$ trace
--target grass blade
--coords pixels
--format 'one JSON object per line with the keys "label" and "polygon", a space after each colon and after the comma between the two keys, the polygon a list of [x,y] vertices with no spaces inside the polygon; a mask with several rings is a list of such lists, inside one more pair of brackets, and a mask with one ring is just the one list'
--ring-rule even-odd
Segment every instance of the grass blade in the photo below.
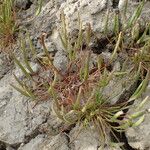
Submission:
{"label": "grass blade", "polygon": [[119,48],[120,42],[121,44],[122,37],[123,35],[121,31],[119,34],[119,35],[115,48],[111,57],[112,62],[115,58],[117,54],[117,52]]}
{"label": "grass blade", "polygon": [[27,97],[31,97],[30,96],[25,90],[23,90],[20,88],[12,84],[10,85],[16,90],[23,95]]}
{"label": "grass blade", "polygon": [[84,67],[84,77],[83,82],[85,82],[88,78],[89,74],[89,70],[90,56],[90,52],[88,52],[85,66]]}
{"label": "grass blade", "polygon": [[149,99],[149,96],[148,96],[143,100],[142,101],[138,106],[136,109],[136,110],[140,110],[145,104]]}
{"label": "grass blade", "polygon": [[36,12],[36,16],[38,16],[40,14],[42,7],[43,0],[39,0],[38,4],[38,8]]}
{"label": "grass blade", "polygon": [[145,90],[149,81],[150,70],[149,72],[148,70],[146,77],[145,78],[141,83],[137,89],[134,93],[129,100],[130,101],[134,100],[140,97],[141,95]]}
{"label": "grass blade", "polygon": [[131,27],[134,23],[135,25],[135,23],[140,16],[145,3],[145,0],[143,0],[139,6],[137,8],[131,17],[127,24],[127,25],[126,29],[127,28]]}
{"label": "grass blade", "polygon": [[137,122],[133,123],[132,127],[136,127],[140,125],[144,120],[145,119],[145,115],[144,115],[141,117],[140,118]]}
{"label": "grass blade", "polygon": [[32,75],[33,71],[28,61],[26,48],[25,47],[25,41],[23,40],[20,41],[21,45],[22,52],[23,54],[24,62],[28,70]]}
{"label": "grass blade", "polygon": [[13,55],[14,60],[16,64],[17,64],[24,74],[25,76],[31,80],[32,80],[32,78],[29,73],[28,73],[24,67],[16,57],[17,56]]}

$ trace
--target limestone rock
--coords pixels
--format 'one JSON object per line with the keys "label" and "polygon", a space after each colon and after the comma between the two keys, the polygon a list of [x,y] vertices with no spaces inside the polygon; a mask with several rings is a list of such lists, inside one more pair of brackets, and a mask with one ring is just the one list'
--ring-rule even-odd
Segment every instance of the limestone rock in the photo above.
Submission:
{"label": "limestone rock", "polygon": [[[61,123],[62,123],[53,113],[51,109],[52,104],[51,100],[38,103],[29,100],[13,89],[10,85],[12,82],[16,84],[11,71],[14,71],[12,65],[7,64],[6,60],[2,53],[0,53],[0,149],[4,149],[11,150],[15,149],[22,150],[84,150],[97,150],[101,144],[98,136],[96,132],[92,130],[82,130],[76,138],[76,136],[79,128],[75,128],[71,130],[68,136],[60,133]],[[36,17],[35,14],[37,7],[37,1],[33,0],[16,0],[16,7],[24,9],[19,12],[19,24],[21,29],[27,28],[31,34],[33,43],[40,53],[42,49],[40,42],[40,37],[42,33],[47,33],[47,36],[45,40],[50,52],[57,52],[54,57],[54,65],[63,72],[66,69],[67,59],[66,55],[63,51],[63,47],[61,44],[59,36],[60,23],[60,16],[63,10],[66,17],[66,22],[69,28],[69,33],[72,33],[72,30],[78,29],[78,11],[82,22],[84,30],[87,23],[91,23],[92,29],[98,37],[104,29],[105,25],[106,13],[109,8],[110,11],[108,25],[108,33],[111,34],[113,29],[113,23],[116,9],[117,10],[118,8],[121,14],[124,5],[123,0],[115,1],[115,8],[112,0],[45,0],[40,14]],[[147,113],[145,119],[142,125],[140,126],[126,131],[126,135],[130,146],[141,150],[150,149],[150,143],[149,145],[150,136],[149,127],[150,129],[149,116]],[[132,93],[133,88],[135,88],[132,80],[128,80],[128,77],[122,79],[118,78],[110,83],[106,90],[108,94],[121,94],[111,101],[115,103],[123,98],[128,98]],[[147,1],[144,7],[140,20],[141,24],[145,24],[145,22],[150,20],[150,1]],[[129,5],[127,11],[127,18],[130,18],[139,3],[137,0],[129,0]],[[120,70],[120,60],[117,60],[114,65],[114,69],[118,71]],[[145,95],[149,95],[150,91],[150,83],[145,94]],[[145,107],[148,110],[150,106],[149,101]],[[37,66],[31,65],[37,71]],[[69,140],[73,140],[71,145],[69,145]],[[106,147],[105,150],[109,149],[112,150],[111,147]],[[120,24],[122,24],[122,20],[120,17]],[[106,62],[110,55],[107,55]],[[17,47],[14,51],[18,51]],[[102,51],[106,51],[105,47]],[[116,150],[120,150],[119,146]]]}
{"label": "limestone rock", "polygon": [[6,74],[11,71],[12,67],[13,69],[13,64],[11,60],[8,58],[7,57],[7,53],[6,55],[2,53],[0,53],[0,79],[4,77],[5,75]]}
{"label": "limestone rock", "polygon": [[21,145],[18,150],[70,150],[68,146],[68,142],[66,137],[65,135],[57,134],[59,135],[49,137],[44,135],[39,135],[33,139],[28,143],[24,145]]}
{"label": "limestone rock", "polygon": [[[150,142],[149,144],[150,138],[150,132],[149,127],[150,129],[150,123],[149,119],[150,115],[148,112],[145,117],[144,122],[139,126],[134,128],[130,128],[126,131],[126,135],[129,143],[131,147],[141,150],[150,149]],[[142,100],[148,95],[150,100],[150,81],[146,90],[143,94],[142,98],[139,99],[135,101],[135,102],[129,111],[129,114],[134,111],[135,107],[136,105],[137,107],[139,103],[143,101]],[[143,110],[150,109],[150,101],[148,100],[147,102],[142,109]]]}
{"label": "limestone rock", "polygon": [[68,59],[66,55],[63,51],[58,51],[55,55],[53,63],[56,68],[64,73],[65,73],[66,68],[67,70]]}
{"label": "limestone rock", "polygon": [[103,149],[100,141],[100,138],[97,131],[96,131],[92,128],[86,127],[88,128],[81,128],[81,127],[77,125],[70,133],[69,138],[70,136],[71,146],[71,150],[73,149],[74,150],[121,150],[119,146],[118,145],[117,143],[115,147],[109,146],[105,146]]}
{"label": "limestone rock", "polygon": [[10,85],[10,83],[14,80],[12,75],[11,74],[7,74],[1,81],[0,79],[0,113],[0,141],[7,143],[10,145],[12,145],[24,142],[32,133],[37,132],[38,135],[38,129],[41,124],[46,120],[51,110],[50,107],[50,101],[45,102],[40,105],[34,105],[37,103],[30,101],[29,101],[19,93],[13,89]]}

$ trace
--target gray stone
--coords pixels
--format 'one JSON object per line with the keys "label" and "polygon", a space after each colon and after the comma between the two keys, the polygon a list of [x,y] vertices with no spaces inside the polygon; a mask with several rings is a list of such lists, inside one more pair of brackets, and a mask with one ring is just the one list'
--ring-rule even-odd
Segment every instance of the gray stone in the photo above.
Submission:
{"label": "gray stone", "polygon": [[113,70],[113,74],[111,78],[111,79],[106,87],[104,87],[103,95],[104,94],[108,99],[109,97],[109,102],[112,104],[114,104],[118,102],[122,102],[120,103],[127,101],[130,97],[132,94],[132,90],[133,92],[136,88],[136,85],[137,81],[135,80],[135,76],[133,75],[137,72],[131,71],[130,72],[130,68],[132,68],[132,65],[127,65],[126,73],[123,75],[118,75],[116,74],[121,72],[121,65],[119,61],[115,61],[113,65],[112,72]]}
{"label": "gray stone", "polygon": [[6,54],[4,53],[0,53],[0,79],[4,77],[4,75],[11,71],[12,67],[13,69],[13,64],[7,53]]}
{"label": "gray stone", "polygon": [[[100,140],[100,136],[99,136],[97,131],[92,127],[80,127],[78,124],[70,133],[69,138],[70,136],[71,150],[121,150],[119,146],[119,144],[117,144],[113,147],[108,145],[108,146],[103,147],[101,144]],[[111,139],[108,139],[108,143],[109,141]]]}
{"label": "gray stone", "polygon": [[[6,63],[6,59],[2,53],[0,53],[0,148],[2,143],[8,149],[12,149],[13,146],[20,145],[19,150],[70,150],[100,150],[100,146],[99,137],[93,129],[84,129],[78,134],[79,128],[76,127],[70,131],[69,135],[59,134],[62,123],[53,113],[51,109],[52,104],[51,100],[38,103],[29,100],[13,89],[10,85],[10,83],[16,84],[10,70],[12,70],[12,65]],[[113,29],[113,21],[116,11],[112,6],[112,0],[55,0],[45,0],[41,12],[38,16],[35,16],[37,5],[37,0],[16,0],[16,7],[25,9],[20,11],[20,28],[24,27],[28,28],[35,46],[41,52],[42,50],[40,42],[40,37],[43,32],[48,34],[45,41],[50,53],[56,50],[57,52],[54,58],[54,65],[63,72],[65,72],[68,61],[59,37],[60,21],[60,16],[63,9],[66,16],[66,21],[69,28],[69,33],[75,29],[78,29],[78,12],[79,12],[83,25],[83,30],[87,23],[91,23],[92,29],[98,37],[104,29],[106,13],[109,8],[110,11],[108,25],[108,33],[112,33]],[[150,149],[150,143],[149,145],[150,136],[149,127],[150,129],[149,120],[149,114],[146,114],[145,120],[141,126],[127,130],[126,134],[128,139],[128,143],[133,147],[141,150],[146,149]],[[133,93],[134,82],[127,74],[127,77],[119,78],[115,78],[111,81],[106,90],[106,94],[111,95],[111,103],[117,103],[122,94],[127,100],[129,96],[125,93]],[[150,2],[147,1],[142,13],[140,21],[144,24],[145,22],[150,20]],[[127,10],[127,19],[131,16],[139,3],[135,0],[129,0],[129,6]],[[120,71],[121,64],[119,59],[115,61],[113,69],[116,71]],[[124,1],[120,0],[118,6],[115,6],[122,12],[124,5]],[[103,52],[104,60],[108,62],[111,54]],[[31,64],[35,72],[37,72],[38,68],[37,64]],[[149,101],[144,108],[149,109]],[[105,150],[114,149],[108,146]],[[27,6],[30,2],[34,3],[30,6]],[[69,145],[69,139],[73,143]],[[115,150],[121,150],[118,146]],[[112,97],[119,94],[119,96],[114,98]],[[20,74],[17,68],[16,73]],[[18,51],[17,47],[14,51]],[[94,55],[92,59],[96,59]],[[150,92],[148,90],[147,96]]]}
{"label": "gray stone", "polygon": [[[145,118],[143,122],[140,126],[134,128],[130,128],[126,131],[126,135],[129,143],[132,147],[140,150],[150,149],[150,142],[149,144],[150,138],[150,120],[149,122],[150,115],[148,112],[145,116]],[[142,98],[139,99],[135,101],[135,102],[130,109],[128,113],[130,114],[130,113],[134,112],[135,108],[137,107],[139,103],[141,103],[143,99],[147,96],[149,96],[149,99],[142,109],[143,110],[150,109],[150,81],[146,90],[143,94]]]}
{"label": "gray stone", "polygon": [[24,145],[21,145],[18,150],[70,150],[68,145],[68,141],[66,136],[64,135],[59,134],[55,136],[51,136],[39,135],[33,139],[28,143]]}
{"label": "gray stone", "polygon": [[[40,66],[36,63],[31,62],[30,65],[34,73],[37,73],[39,70]],[[30,73],[30,72],[29,71],[29,73]]]}
{"label": "gray stone", "polygon": [[0,100],[1,105],[0,112],[0,141],[7,143],[11,145],[12,145],[24,142],[26,139],[26,137],[30,137],[34,132],[37,132],[36,134],[38,134],[38,130],[39,126],[43,123],[44,123],[50,113],[51,109],[50,108],[50,101],[45,102],[40,104],[41,105],[36,105],[36,102],[29,101],[9,85],[11,83],[15,84],[13,76],[9,74],[8,74],[1,80],[0,81],[0,91],[1,95]]}
{"label": "gray stone", "polygon": [[67,69],[68,59],[66,55],[63,51],[58,51],[55,55],[53,63],[55,67],[63,73],[65,73],[66,69]]}
{"label": "gray stone", "polygon": [[54,54],[57,50],[55,44],[51,42],[47,41],[45,43],[49,52],[52,53],[53,52]]}
{"label": "gray stone", "polygon": [[[31,31],[35,32],[33,33],[34,37],[38,37],[43,33],[41,32],[45,32],[49,35],[51,34],[53,30],[56,26],[56,14],[55,16],[57,9],[55,7],[55,3],[54,1],[50,1],[45,5],[44,5],[41,12],[35,19],[32,25],[32,29]],[[35,33],[36,30],[36,35]]]}
{"label": "gray stone", "polygon": [[94,130],[90,129],[84,129],[78,126],[72,130],[70,134],[70,139],[72,143],[72,149],[77,150],[98,150],[96,149],[100,146],[99,137],[98,135]]}
{"label": "gray stone", "polygon": [[[30,62],[29,63],[31,68],[33,72],[34,73],[35,73],[39,72],[40,68],[40,65],[38,63]],[[15,73],[15,74],[19,79],[23,79],[25,76],[25,75],[19,67],[20,66],[16,66]],[[21,63],[26,71],[27,72],[30,74],[32,74],[27,68],[25,64],[23,63],[25,62],[21,62]]]}
{"label": "gray stone", "polygon": [[[70,30],[74,28],[78,28],[78,11],[79,13],[84,27],[86,24],[87,23],[91,23],[92,29],[95,31],[102,31],[104,26],[104,21],[105,13],[107,9],[107,8],[111,8],[111,4],[112,4],[110,0],[95,1],[87,0],[89,1],[82,0],[78,0],[78,1],[71,3],[63,3],[60,8],[60,10],[64,10],[64,12],[66,16],[68,25]],[[61,12],[62,11],[59,11],[57,17]],[[107,25],[111,28],[111,24]],[[112,22],[108,22],[110,23]]]}
{"label": "gray stone", "polygon": [[41,150],[70,150],[67,137],[64,135],[59,134],[53,137],[50,137],[52,138],[48,140],[44,143],[43,144],[43,149]]}
{"label": "gray stone", "polygon": [[45,139],[44,135],[39,135],[33,139],[28,143],[24,145],[22,145],[17,149],[20,150],[43,150],[41,149],[40,148],[41,144],[45,141]]}
{"label": "gray stone", "polygon": [[15,0],[15,6],[21,9],[26,9],[27,4],[28,6],[29,0]]}
{"label": "gray stone", "polygon": [[5,149],[8,150],[13,150],[15,149],[9,146]]}

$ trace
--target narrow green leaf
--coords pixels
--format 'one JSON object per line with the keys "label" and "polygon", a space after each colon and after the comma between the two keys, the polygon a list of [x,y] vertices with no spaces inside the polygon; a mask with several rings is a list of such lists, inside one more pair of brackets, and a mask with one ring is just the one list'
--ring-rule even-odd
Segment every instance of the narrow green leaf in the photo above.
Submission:
{"label": "narrow green leaf", "polygon": [[49,61],[49,65],[53,68],[53,70],[57,72],[57,74],[59,74],[62,78],[63,76],[59,70],[53,65],[53,61],[49,54],[48,50],[45,44],[45,39],[44,39],[46,35],[44,32],[41,37],[41,42],[45,53]]}
{"label": "narrow green leaf", "polygon": [[48,94],[49,92],[50,96],[52,96],[55,102],[57,108],[60,109],[60,106],[57,98],[57,94],[56,94],[55,90],[51,84],[48,90]]}
{"label": "narrow green leaf", "polygon": [[86,60],[86,63],[84,67],[84,77],[83,82],[85,82],[88,78],[89,74],[89,70],[90,56],[90,52],[88,52]]}
{"label": "narrow green leaf", "polygon": [[104,32],[106,36],[108,33],[108,27],[109,15],[109,9],[107,9],[106,16],[105,15],[105,19]]}
{"label": "narrow green leaf", "polygon": [[66,42],[63,38],[61,34],[59,34],[60,39],[63,46],[68,53],[68,42]]}
{"label": "narrow green leaf", "polygon": [[149,81],[149,79],[150,71],[148,71],[146,76],[144,80],[142,82],[134,93],[129,100],[130,101],[134,100],[140,97],[141,95],[145,90]]}
{"label": "narrow green leaf", "polygon": [[79,31],[78,36],[76,47],[78,49],[82,46],[82,42],[83,38],[82,40],[83,35],[82,28],[82,24],[79,14],[78,15]]}
{"label": "narrow green leaf", "polygon": [[33,71],[28,61],[27,52],[25,46],[25,41],[23,40],[19,41],[21,42],[21,47],[23,54],[24,62],[27,68],[31,75],[33,72]]}
{"label": "narrow green leaf", "polygon": [[84,114],[85,112],[88,108],[90,105],[91,101],[95,95],[95,89],[93,89],[93,90],[90,97],[88,99],[86,103],[82,109],[83,110],[81,110]]}
{"label": "narrow green leaf", "polygon": [[145,114],[145,111],[140,111],[135,113],[134,113],[129,116],[129,118],[133,120],[134,119],[138,118]]}
{"label": "narrow green leaf", "polygon": [[117,76],[121,76],[127,74],[129,72],[114,72],[114,75]]}
{"label": "narrow green leaf", "polygon": [[136,110],[140,110],[145,104],[149,99],[149,96],[145,96],[147,97],[143,100],[142,101],[139,105],[138,103],[138,106]]}
{"label": "narrow green leaf", "polygon": [[[86,42],[87,46],[88,46],[91,40],[92,32],[92,31],[90,23],[89,23],[86,30]],[[81,28],[81,30],[82,30],[82,29]],[[83,36],[83,35],[82,34],[82,36]]]}
{"label": "narrow green leaf", "polygon": [[28,33],[27,37],[29,42],[31,52],[32,52],[33,57],[36,57],[36,50],[31,40],[29,33]]}
{"label": "narrow green leaf", "polygon": [[19,61],[14,54],[13,57],[15,62],[19,67],[22,71],[26,77],[32,80],[32,78],[29,73],[28,73],[24,67]]}
{"label": "narrow green leaf", "polygon": [[24,83],[19,80],[15,74],[14,73],[14,77],[15,79],[21,87],[24,87]]}
{"label": "narrow green leaf", "polygon": [[74,109],[78,109],[80,107],[80,103],[82,91],[82,86],[80,86],[77,97],[76,101],[74,105]]}
{"label": "narrow green leaf", "polygon": [[32,98],[34,101],[36,98],[36,97],[33,93],[29,88],[30,87],[25,86],[25,89],[28,94],[29,94],[30,98]]}
{"label": "narrow green leaf", "polygon": [[120,31],[119,26],[120,26],[119,23],[119,12],[116,12],[114,18],[114,24],[113,31],[117,36],[119,33],[119,29]]}
{"label": "narrow green leaf", "polygon": [[39,0],[38,3],[38,8],[36,12],[36,16],[38,16],[40,14],[42,7],[43,0]]}
{"label": "narrow green leaf", "polygon": [[103,62],[103,58],[99,55],[98,54],[97,62],[99,71],[101,71],[101,69]]}
{"label": "narrow green leaf", "polygon": [[[137,42],[137,44],[139,44],[143,42],[144,42],[145,39],[147,35],[146,35],[150,27],[150,23],[149,22],[146,26],[146,28],[144,32],[140,38]],[[149,39],[149,36],[148,37]]]}
{"label": "narrow green leaf", "polygon": [[23,90],[20,88],[12,84],[10,85],[16,90],[23,95],[27,97],[31,97],[30,96],[25,90]]}
{"label": "narrow green leaf", "polygon": [[140,61],[139,66],[137,72],[135,76],[135,80],[137,81],[139,79],[142,66],[142,63]]}
{"label": "narrow green leaf", "polygon": [[114,60],[117,54],[117,52],[119,48],[120,42],[121,44],[122,36],[122,32],[120,32],[118,38],[115,48],[111,57],[111,60]]}
{"label": "narrow green leaf", "polygon": [[128,0],[125,0],[125,6],[123,11],[123,15],[124,21],[125,22],[126,15],[128,6]]}
{"label": "narrow green leaf", "polygon": [[61,20],[62,26],[60,36],[61,41],[65,49],[65,51],[66,49],[68,53],[68,39],[69,41],[68,36],[67,27],[65,15],[63,11],[61,13]]}
{"label": "narrow green leaf", "polygon": [[121,130],[119,131],[124,130],[130,127],[131,125],[131,123],[128,119],[126,122],[121,125],[117,127],[115,127],[118,131],[118,129]]}
{"label": "narrow green leaf", "polygon": [[133,27],[132,28],[131,34],[132,36],[133,41],[134,40],[138,40],[140,35],[140,26],[138,22],[137,21]]}
{"label": "narrow green leaf", "polygon": [[140,125],[144,120],[145,119],[145,115],[144,115],[141,117],[140,118],[137,122],[133,123],[132,127],[136,127]]}
{"label": "narrow green leaf", "polygon": [[144,0],[140,3],[142,4],[139,4],[139,5],[131,17],[127,24],[127,28],[131,27],[136,21],[139,17],[140,16],[145,3],[145,0]]}
{"label": "narrow green leaf", "polygon": [[120,111],[116,113],[111,119],[111,121],[114,121],[114,123],[116,119],[120,116],[124,114],[124,112],[122,111]]}
{"label": "narrow green leaf", "polygon": [[53,109],[56,114],[58,118],[64,121],[65,121],[61,113],[60,112],[60,111],[57,107],[56,109],[57,105],[56,107],[54,102],[53,107]]}

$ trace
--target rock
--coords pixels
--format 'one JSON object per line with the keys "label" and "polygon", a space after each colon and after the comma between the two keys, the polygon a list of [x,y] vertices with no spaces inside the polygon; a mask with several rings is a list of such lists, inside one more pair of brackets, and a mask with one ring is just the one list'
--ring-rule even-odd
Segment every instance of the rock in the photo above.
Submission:
{"label": "rock", "polygon": [[57,50],[55,44],[53,42],[45,41],[45,43],[49,52],[52,53],[53,51],[53,53],[57,52]]}
{"label": "rock", "polygon": [[134,75],[137,72],[133,71],[130,71],[131,66],[132,67],[131,63],[130,65],[127,65],[126,72],[128,72],[123,75],[116,74],[121,72],[121,65],[119,61],[117,60],[113,63],[112,70],[114,73],[114,74],[111,79],[107,86],[104,89],[103,93],[108,99],[109,97],[109,102],[112,104],[125,102],[125,101],[129,100],[130,96],[132,95],[132,91],[135,91],[137,82]]}
{"label": "rock", "polygon": [[[39,64],[33,62],[29,62],[30,66],[33,71],[33,73],[37,73],[40,69],[40,68]],[[25,75],[19,67],[20,66],[17,66],[15,72],[15,74],[19,79],[23,79],[21,78],[25,77]],[[23,63],[25,62],[21,62],[21,63],[26,71],[30,74],[32,74],[27,68],[25,64]]]}
{"label": "rock", "polygon": [[[71,33],[73,29],[77,29],[79,28],[78,17],[78,11],[83,25],[83,29],[86,27],[87,23],[90,23],[93,31],[94,31],[96,35],[101,35],[105,28],[105,23],[107,10],[109,9],[108,24],[108,33],[110,36],[113,32],[115,13],[116,15],[116,9],[113,9],[113,5],[111,0],[103,0],[99,2],[100,1],[87,0],[89,1],[83,0],[72,0],[68,1],[62,0],[60,0],[56,2],[52,1],[47,2],[42,8],[42,10],[39,16],[35,17],[34,21],[30,23],[33,25],[29,27],[31,35],[32,35],[34,43],[38,48],[38,50],[41,46],[37,40],[41,35],[43,31],[44,32],[47,33],[50,39],[56,46],[57,50],[61,50],[62,48],[61,43],[59,37],[59,31],[61,23],[60,18],[62,11],[63,10],[66,17],[66,22],[68,26],[68,32]],[[129,1],[129,2],[127,14],[127,18],[130,18],[137,6],[137,3],[135,3],[130,0]],[[144,20],[149,20],[149,15],[147,15],[150,10],[149,8],[149,4],[150,2],[147,2],[144,7],[142,14],[142,16],[146,17]],[[116,6],[120,8],[120,13],[122,13],[122,9],[124,8],[124,1],[120,0],[118,5]],[[121,16],[120,21],[120,25],[124,23]],[[143,18],[139,19],[143,22]],[[29,10],[33,10],[35,8],[33,8]],[[33,12],[31,13],[29,14],[33,14]]]}
{"label": "rock", "polygon": [[[32,25],[32,30],[31,30],[33,35],[35,36],[33,37],[38,37],[43,33],[41,32],[45,32],[49,35],[51,34],[53,30],[56,26],[57,21],[56,14],[55,16],[57,9],[55,7],[55,3],[54,1],[50,1],[45,5],[44,5],[42,9],[40,14],[36,17]],[[36,30],[36,35],[35,33]]]}
{"label": "rock", "polygon": [[81,127],[77,125],[70,133],[69,137],[70,137],[71,146],[71,150],[73,149],[74,150],[121,150],[118,145],[117,143],[115,147],[107,146],[104,147],[106,148],[102,148],[102,146],[99,138],[100,138],[97,131],[96,131],[92,128],[89,127],[85,128],[87,127],[82,127],[81,129]]}
{"label": "rock", "polygon": [[43,144],[43,150],[50,150],[48,149],[53,150],[70,150],[67,137],[64,135],[59,134],[53,137],[50,137],[52,138],[48,140],[44,143]]}
{"label": "rock", "polygon": [[20,9],[26,9],[27,7],[27,5],[32,4],[29,0],[16,0],[15,3],[15,7],[19,8]]}
{"label": "rock", "polygon": [[98,134],[94,131],[90,129],[80,129],[82,128],[78,126],[72,130],[70,134],[70,139],[72,142],[72,149],[77,150],[97,150],[97,149],[100,145],[99,138]]}
{"label": "rock", "polygon": [[15,149],[9,146],[5,149],[8,150],[15,150]]}
{"label": "rock", "polygon": [[14,80],[12,75],[11,74],[7,74],[4,78],[0,80],[0,101],[1,105],[0,110],[0,141],[7,143],[10,145],[13,145],[17,144],[22,143],[27,140],[29,140],[32,134],[38,134],[38,129],[41,124],[45,122],[50,113],[51,109],[50,108],[50,101],[44,102],[39,105],[34,105],[37,103],[28,100],[10,86],[10,83]]}
{"label": "rock", "polygon": [[39,70],[40,66],[36,63],[31,62],[30,65],[34,73],[37,73]]}
{"label": "rock", "polygon": [[[98,1],[88,0],[69,0],[71,1],[63,0],[58,0],[56,1],[52,1],[44,2],[41,12],[38,16],[34,18],[35,10],[36,6],[35,4],[31,5],[31,6],[24,15],[20,16],[23,18],[33,18],[35,19],[31,21],[24,21],[30,23],[30,27],[29,27],[31,35],[33,36],[33,39],[37,39],[41,36],[42,32],[46,32],[50,38],[55,44],[59,46],[60,43],[58,37],[57,40],[53,37],[55,32],[58,36],[58,30],[56,30],[60,28],[60,15],[63,9],[66,16],[66,20],[68,24],[69,28],[69,30],[73,30],[78,27],[78,11],[84,28],[87,23],[91,23],[92,28],[95,33],[98,34],[104,31],[106,17],[106,13],[108,9],[110,10],[108,23],[108,33],[111,34],[113,30],[113,26],[114,22],[113,21],[115,14],[115,10],[113,9],[113,5],[111,0],[104,0]],[[127,18],[129,18],[136,8],[138,3],[136,1],[136,3],[131,0],[129,0],[129,3],[127,13]],[[142,15],[145,21],[150,19],[148,13],[150,10],[149,8],[150,2],[146,2],[146,3],[143,10]],[[120,12],[123,10],[125,1],[121,0],[120,0],[118,5],[116,6],[120,8]],[[121,18],[120,23],[124,23],[122,19]],[[143,19],[139,19],[142,21],[143,23]],[[27,1],[24,0],[22,3]]]}
{"label": "rock", "polygon": [[1,53],[0,54],[0,79],[4,77],[4,75],[11,71],[12,67],[13,69],[13,64],[11,60],[9,59],[7,54]]}
{"label": "rock", "polygon": [[[143,122],[140,126],[132,128],[130,128],[126,131],[126,135],[128,140],[129,145],[134,148],[137,149],[141,150],[150,149],[150,142],[149,144],[150,138],[150,130],[149,132],[150,124],[149,119],[150,115],[148,112],[145,116],[145,118]],[[148,95],[150,100],[150,81],[146,90],[143,94],[142,98],[139,99],[134,102],[134,103],[130,109],[128,113],[130,114],[130,113],[134,112],[135,108],[137,107],[139,103],[141,103],[143,99]],[[147,102],[142,109],[143,110],[150,109],[150,101],[148,100]]]}
{"label": "rock", "polygon": [[[11,87],[10,83],[16,83],[11,72],[13,69],[12,65],[8,63],[2,53],[0,53],[0,149],[5,149],[9,150],[13,149],[24,150],[77,150],[100,150],[101,145],[97,132],[92,129],[84,129],[77,135],[79,128],[76,127],[70,131],[69,135],[60,133],[60,128],[62,127],[62,123],[53,113],[51,109],[52,103],[51,99],[48,101],[43,101],[39,103],[29,100],[23,96]],[[56,1],[52,0],[45,0],[40,14],[36,17],[35,14],[37,7],[37,0],[16,0],[16,7],[23,8],[19,12],[20,17],[19,24],[21,29],[27,28],[31,34],[33,43],[40,53],[42,50],[40,42],[40,37],[43,32],[48,34],[45,41],[50,53],[57,52],[54,57],[54,64],[60,71],[65,72],[68,61],[59,37],[59,31],[61,23],[60,18],[63,9],[66,17],[66,22],[69,28],[68,32],[73,34],[70,36],[74,37],[73,33],[74,29],[78,29],[78,11],[80,16],[84,29],[87,23],[91,23],[91,27],[95,33],[99,38],[104,29],[107,10],[109,9],[108,34],[112,34],[114,22],[115,13],[118,8],[121,13],[124,5],[123,0],[115,1],[115,6],[114,8],[112,0],[59,0]],[[115,103],[120,100],[129,98],[135,88],[134,81],[130,77],[134,76],[126,74],[123,78],[116,77],[111,81],[106,90],[108,94],[114,94],[111,98],[111,103]],[[145,120],[141,126],[127,130],[126,133],[130,146],[141,149],[150,149],[149,139],[150,141],[149,122],[149,114],[146,114]],[[150,20],[150,3],[148,0],[143,9],[141,22],[145,25],[145,22]],[[138,2],[131,0],[129,0],[129,5],[127,11],[127,18],[130,18],[137,6]],[[111,54],[107,52],[107,47],[104,46],[100,52],[102,52],[106,62],[108,62]],[[115,61],[112,69],[116,71],[120,71],[122,65],[119,59]],[[33,68],[34,72],[38,72],[39,66],[35,63],[31,63],[31,67]],[[42,76],[49,76],[50,72],[45,73],[44,71]],[[144,108],[149,109],[150,104],[148,103]],[[109,146],[108,145],[105,150],[114,149]],[[21,77],[20,72],[16,69],[20,77]],[[122,20],[120,17],[120,24],[122,24]],[[119,94],[119,96],[114,98],[114,96]],[[117,146],[116,150],[121,150]],[[23,36],[26,32],[22,32]],[[18,51],[17,47],[14,51]],[[96,59],[94,55],[92,59]],[[69,144],[70,140],[72,144]]]}
{"label": "rock", "polygon": [[[87,24],[85,23],[91,23],[92,29],[95,31],[99,31],[103,30],[104,23],[105,13],[107,9],[107,8],[111,8],[111,4],[112,4],[110,0],[94,1],[88,0],[90,1],[78,0],[78,1],[71,3],[68,4],[67,2],[62,4],[60,8],[60,10],[57,14],[58,18],[60,13],[61,15],[61,10],[64,10],[64,12],[66,16],[68,25],[70,30],[72,30],[74,28],[78,28],[78,12],[79,12],[83,25],[83,26]],[[111,27],[110,23],[108,26],[111,28]]]}
{"label": "rock", "polygon": [[[121,150],[121,149],[118,145],[117,143],[115,146],[107,146],[103,149],[106,150]],[[103,150],[100,148],[98,148],[98,150]]]}
{"label": "rock", "polygon": [[[145,26],[146,22],[149,22],[150,18],[150,16],[148,15],[150,12],[150,1],[145,1],[145,4],[142,10],[140,18],[138,20],[141,25],[141,26],[142,31]],[[135,11],[141,1],[137,1],[129,0],[128,3],[128,5],[126,13],[127,18],[129,19],[131,16]],[[122,13],[124,6],[125,2],[124,4],[124,0],[120,0],[119,5],[120,13]],[[121,19],[122,24],[124,23],[122,19],[123,17]]]}
{"label": "rock", "polygon": [[34,150],[70,150],[68,145],[68,141],[66,136],[64,135],[59,134],[55,136],[51,136],[39,135],[33,139],[28,143],[24,145],[21,145],[18,150],[31,150],[29,149]]}
{"label": "rock", "polygon": [[45,139],[44,135],[39,135],[33,139],[28,143],[24,145],[22,145],[17,149],[20,150],[40,150],[41,143],[42,144],[45,140]]}
{"label": "rock", "polygon": [[66,69],[67,69],[68,59],[66,55],[63,51],[58,51],[55,55],[53,63],[55,67],[63,73],[65,73]]}

